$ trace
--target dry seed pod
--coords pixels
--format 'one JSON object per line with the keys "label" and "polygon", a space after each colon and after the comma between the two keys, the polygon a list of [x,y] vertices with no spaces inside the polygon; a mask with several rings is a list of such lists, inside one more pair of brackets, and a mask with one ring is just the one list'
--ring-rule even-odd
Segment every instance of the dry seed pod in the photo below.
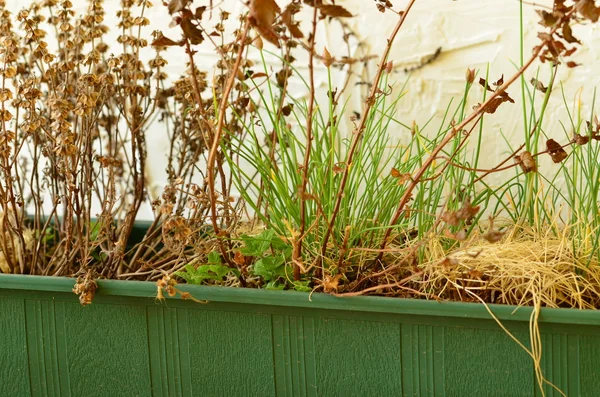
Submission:
{"label": "dry seed pod", "polygon": [[522,169],[524,173],[537,172],[537,165],[533,157],[530,152],[525,151],[519,155],[515,155],[515,162],[517,162]]}

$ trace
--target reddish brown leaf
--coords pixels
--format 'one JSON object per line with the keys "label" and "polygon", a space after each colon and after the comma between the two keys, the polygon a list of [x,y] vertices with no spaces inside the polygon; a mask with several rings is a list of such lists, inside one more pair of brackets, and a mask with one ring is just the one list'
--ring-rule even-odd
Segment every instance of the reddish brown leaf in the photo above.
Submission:
{"label": "reddish brown leaf", "polygon": [[447,228],[444,232],[445,237],[458,241],[463,241],[466,239],[467,235],[466,231],[464,229],[457,232],[458,233],[453,233],[449,230]]}
{"label": "reddish brown leaf", "polygon": [[563,54],[564,57],[567,57],[572,55],[577,49],[578,48],[574,47],[573,48],[566,50]]}
{"label": "reddish brown leaf", "polygon": [[398,185],[401,185],[411,180],[412,180],[412,175],[409,173],[404,173],[403,175],[402,173],[398,179]]}
{"label": "reddish brown leaf", "polygon": [[568,156],[567,152],[563,149],[561,145],[552,139],[550,139],[546,142],[546,146],[549,153],[554,163],[559,163],[563,161]]}
{"label": "reddish brown leaf", "polygon": [[246,261],[246,257],[238,251],[236,251],[233,260],[233,262],[239,265],[244,265]]}
{"label": "reddish brown leaf", "polygon": [[441,219],[447,224],[453,226],[457,226],[460,224],[460,220],[458,218],[456,214],[456,212],[446,212],[442,215]]}
{"label": "reddish brown leaf", "polygon": [[459,264],[459,263],[455,258],[447,257],[443,259],[440,264],[445,268],[452,268]]}

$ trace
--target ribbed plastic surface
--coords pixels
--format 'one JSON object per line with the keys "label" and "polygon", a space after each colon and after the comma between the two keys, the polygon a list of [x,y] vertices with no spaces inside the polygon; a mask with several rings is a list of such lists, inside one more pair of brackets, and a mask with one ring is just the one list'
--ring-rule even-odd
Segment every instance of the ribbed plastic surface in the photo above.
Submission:
{"label": "ribbed plastic surface", "polygon": [[[72,293],[73,280],[41,277],[0,275],[0,396],[67,396],[80,397],[103,396],[226,396],[457,396],[538,396],[532,359],[500,329],[482,305],[366,297],[342,299],[324,295],[299,293],[189,286],[183,287],[196,298],[209,300],[206,305],[172,298],[159,304],[153,299],[156,289],[152,283],[103,281],[91,306],[81,307]],[[541,363],[545,376],[569,396],[600,396],[600,312],[545,308],[542,312],[543,354]],[[529,345],[528,322],[531,309],[493,306],[492,310],[525,345]],[[549,385],[545,390],[547,396],[560,396]]]}

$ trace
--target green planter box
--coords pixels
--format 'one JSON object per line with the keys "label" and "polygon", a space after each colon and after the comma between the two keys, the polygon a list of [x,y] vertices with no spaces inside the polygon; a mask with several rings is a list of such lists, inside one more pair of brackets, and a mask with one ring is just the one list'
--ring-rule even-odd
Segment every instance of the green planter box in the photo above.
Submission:
{"label": "green planter box", "polygon": [[[536,384],[532,359],[499,328],[482,305],[370,297],[342,298],[314,294],[311,299],[305,293],[190,286],[182,286],[196,298],[208,300],[207,305],[172,298],[160,303],[155,300],[156,285],[143,282],[100,281],[93,305],[81,307],[72,291],[74,280],[31,276],[0,275],[0,396],[108,396],[344,396],[541,396]],[[562,309],[543,309],[540,320],[543,346],[542,368],[545,376],[569,396],[600,396],[600,312]],[[525,345],[529,346],[528,321],[532,309],[493,305],[492,311]],[[560,394],[546,386],[547,397]]]}

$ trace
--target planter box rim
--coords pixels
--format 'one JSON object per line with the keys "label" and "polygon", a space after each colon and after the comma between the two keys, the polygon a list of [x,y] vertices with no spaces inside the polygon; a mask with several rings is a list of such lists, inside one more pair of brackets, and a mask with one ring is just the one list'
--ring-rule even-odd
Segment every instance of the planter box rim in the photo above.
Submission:
{"label": "planter box rim", "polygon": [[[410,315],[420,315],[477,319],[492,319],[484,304],[446,301],[369,296],[351,297],[336,297],[321,293],[309,293],[293,291],[278,291],[243,288],[178,284],[177,289],[191,293],[194,298],[211,302],[234,303],[314,309]],[[75,278],[23,275],[0,274],[0,290],[42,291],[73,294],[72,289],[75,283]],[[140,281],[98,280],[97,295],[132,297],[151,299],[156,297],[157,288],[154,282]],[[549,323],[589,325],[600,325],[600,311],[565,308],[542,308],[539,323]],[[519,307],[509,305],[492,304],[488,306],[499,320],[522,321],[529,321],[533,310],[530,306]],[[181,299],[178,297],[170,298],[165,294],[166,299]]]}

